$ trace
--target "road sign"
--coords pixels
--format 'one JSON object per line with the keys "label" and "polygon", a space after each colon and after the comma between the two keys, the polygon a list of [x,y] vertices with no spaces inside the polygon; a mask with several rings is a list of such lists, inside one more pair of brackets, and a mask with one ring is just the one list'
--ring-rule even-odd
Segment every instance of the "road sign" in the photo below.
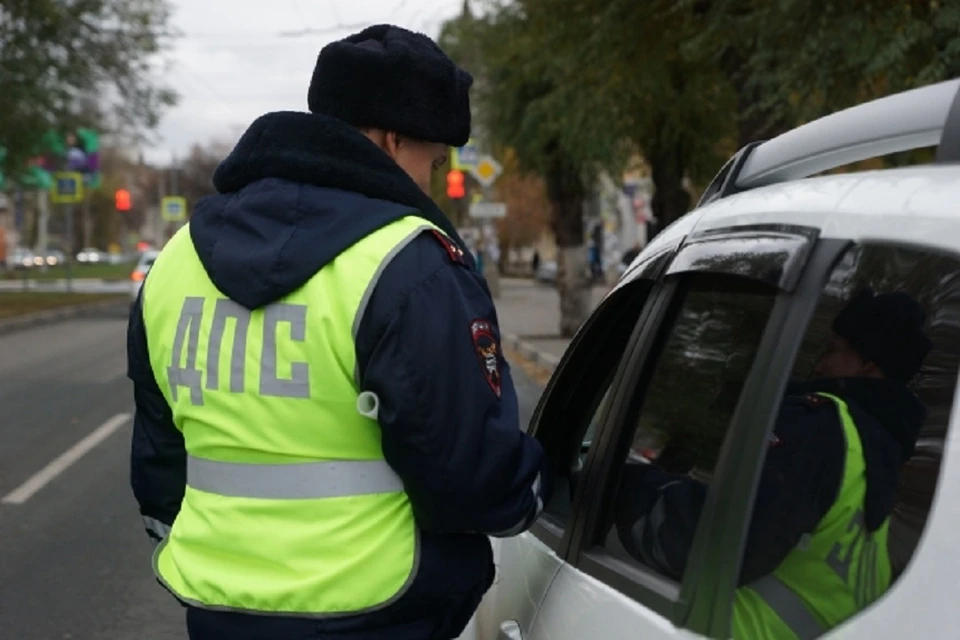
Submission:
{"label": "road sign", "polygon": [[469,204],[469,217],[482,219],[497,218],[502,218],[506,216],[507,208],[505,203],[499,202],[482,202]]}
{"label": "road sign", "polygon": [[83,176],[80,172],[59,172],[54,174],[54,178],[51,188],[51,202],[55,204],[74,204],[82,202],[84,197]]}
{"label": "road sign", "polygon": [[463,147],[455,148],[452,159],[453,168],[472,171],[477,166],[479,159],[479,150],[472,138]]}
{"label": "road sign", "polygon": [[186,219],[187,206],[185,198],[177,196],[169,196],[163,198],[161,204],[161,215],[164,220],[173,222],[182,221]]}
{"label": "road sign", "polygon": [[470,169],[472,175],[485,187],[491,186],[501,174],[503,170],[502,166],[493,158],[488,155],[484,155],[479,160],[475,168]]}

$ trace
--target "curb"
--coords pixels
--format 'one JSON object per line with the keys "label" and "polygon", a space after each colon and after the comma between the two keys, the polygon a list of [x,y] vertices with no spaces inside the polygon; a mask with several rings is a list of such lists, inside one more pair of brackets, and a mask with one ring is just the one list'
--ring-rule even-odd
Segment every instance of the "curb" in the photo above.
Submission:
{"label": "curb", "polygon": [[107,301],[96,303],[75,305],[28,314],[10,319],[0,321],[0,335],[12,333],[26,329],[44,325],[52,324],[72,319],[96,314],[100,312],[113,310],[120,311],[128,309],[128,303],[121,301]]}
{"label": "curb", "polygon": [[554,372],[559,363],[560,359],[554,355],[538,349],[515,334],[503,332],[501,335],[501,339],[505,347],[514,351],[534,365],[542,369],[551,374]]}

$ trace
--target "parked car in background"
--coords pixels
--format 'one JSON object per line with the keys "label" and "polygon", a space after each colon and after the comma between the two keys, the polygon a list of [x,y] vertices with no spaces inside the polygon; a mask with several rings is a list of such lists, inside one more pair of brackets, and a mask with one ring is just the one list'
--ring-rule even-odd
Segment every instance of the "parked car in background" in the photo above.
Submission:
{"label": "parked car in background", "polygon": [[541,261],[538,265],[534,274],[535,280],[546,283],[556,283],[558,266],[556,261],[550,261]]}
{"label": "parked car in background", "polygon": [[159,251],[153,250],[149,250],[143,252],[130,276],[131,284],[130,292],[131,298],[131,302],[135,302],[138,296],[144,280],[159,254]]}
{"label": "parked car in background", "polygon": [[66,259],[65,254],[59,250],[48,250],[41,258],[41,266],[56,266],[64,263]]}
{"label": "parked car in background", "polygon": [[81,250],[77,255],[77,262],[84,264],[95,264],[106,261],[107,257],[107,253],[99,250],[99,249],[87,247]]}
{"label": "parked car in background", "polygon": [[25,269],[33,267],[34,254],[31,250],[24,247],[16,247],[6,256],[6,264],[8,269]]}

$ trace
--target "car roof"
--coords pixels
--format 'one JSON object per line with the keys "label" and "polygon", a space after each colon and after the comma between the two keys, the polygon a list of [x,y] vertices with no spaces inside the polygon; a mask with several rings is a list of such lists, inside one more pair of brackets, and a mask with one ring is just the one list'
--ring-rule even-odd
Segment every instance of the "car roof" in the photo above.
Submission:
{"label": "car roof", "polygon": [[791,181],[749,190],[720,199],[692,211],[656,236],[642,253],[650,255],[692,233],[722,228],[760,224],[785,224],[809,226],[819,229],[821,237],[850,239],[856,241],[882,241],[933,247],[960,254],[960,215],[956,203],[960,202],[960,165],[923,165],[896,169],[830,175]]}

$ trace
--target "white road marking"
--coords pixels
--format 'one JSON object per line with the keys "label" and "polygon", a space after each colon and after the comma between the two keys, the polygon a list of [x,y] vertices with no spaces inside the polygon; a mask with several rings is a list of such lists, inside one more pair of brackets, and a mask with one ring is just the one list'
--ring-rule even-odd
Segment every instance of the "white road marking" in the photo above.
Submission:
{"label": "white road marking", "polygon": [[128,413],[120,413],[109,419],[46,466],[0,500],[3,504],[23,504],[50,482],[125,424],[132,416]]}

